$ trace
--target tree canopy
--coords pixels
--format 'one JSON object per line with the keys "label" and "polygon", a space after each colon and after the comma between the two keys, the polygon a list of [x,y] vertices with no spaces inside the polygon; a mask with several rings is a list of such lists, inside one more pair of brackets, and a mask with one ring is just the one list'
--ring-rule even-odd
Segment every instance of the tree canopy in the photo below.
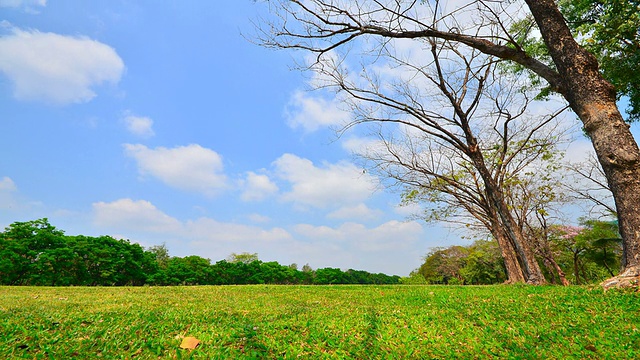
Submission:
{"label": "tree canopy", "polygon": [[44,219],[13,223],[0,234],[0,285],[95,286],[186,285],[282,284],[398,284],[401,277],[350,269],[346,271],[334,268],[312,269],[306,264],[301,272],[294,266],[285,266],[278,263],[260,261],[256,253],[231,254],[229,260],[220,260],[212,265],[211,260],[195,255],[180,257],[171,257],[165,244],[153,246],[148,249],[130,241],[107,236],[91,237],[81,235],[68,236]]}

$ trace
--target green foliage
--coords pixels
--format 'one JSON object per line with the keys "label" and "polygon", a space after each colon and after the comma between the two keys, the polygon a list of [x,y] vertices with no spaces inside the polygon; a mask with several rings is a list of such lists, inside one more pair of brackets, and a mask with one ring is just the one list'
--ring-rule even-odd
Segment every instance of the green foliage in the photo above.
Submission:
{"label": "green foliage", "polygon": [[160,269],[167,269],[170,259],[169,251],[167,247],[166,248],[166,243],[162,243],[164,244],[152,246],[146,250],[151,253],[154,257]]}
{"label": "green foliage", "polygon": [[418,270],[413,270],[408,277],[403,277],[400,279],[400,283],[406,285],[427,285],[427,282],[425,278],[420,274]]}
{"label": "green foliage", "polygon": [[436,248],[425,257],[425,261],[418,271],[429,284],[468,285],[495,284],[504,282],[506,279],[506,274],[500,252],[496,242],[492,241],[478,240],[471,245],[466,247],[457,245],[446,248]]}
{"label": "green foliage", "polygon": [[[565,287],[487,286],[483,287],[401,286],[256,286],[108,288],[63,287],[0,287],[0,359],[59,359],[172,359],[176,358],[219,359],[437,359],[632,359],[640,357],[640,316],[640,292],[610,292],[584,287]],[[183,338],[191,335],[202,342],[193,352],[178,348]]]}
{"label": "green foliage", "polygon": [[[562,0],[557,3],[576,39],[597,58],[603,76],[615,86],[619,97],[628,97],[629,105],[626,111],[630,122],[640,120],[640,74],[637,70],[640,65],[640,0]],[[527,17],[513,24],[510,30],[518,46],[525,50],[528,54],[553,68],[554,66],[547,49],[539,35],[535,23],[531,17]],[[530,74],[532,86],[539,87],[541,83],[539,78],[534,74],[521,66],[510,62],[505,62],[503,67],[518,71],[526,71]],[[551,89],[547,87],[541,89],[538,97],[542,99],[548,96]]]}
{"label": "green foliage", "polygon": [[640,0],[563,0],[558,3],[562,11],[574,33],[584,46],[597,57],[603,74],[616,87],[618,94],[629,98],[629,106],[627,110],[630,122],[640,120],[640,73],[638,69],[640,65]]}
{"label": "green foliage", "polygon": [[227,258],[227,261],[233,263],[243,263],[248,264],[258,260],[258,254],[256,253],[252,253],[244,252],[239,254],[233,253]]}
{"label": "green foliage", "polygon": [[600,282],[609,277],[615,276],[621,268],[622,243],[616,221],[605,221],[589,219],[581,219],[581,227],[569,226],[556,226],[552,228],[552,235],[551,242],[559,264],[568,276],[569,280],[575,284],[583,284]]}
{"label": "green foliage", "polygon": [[38,285],[59,286],[82,285],[86,286],[159,285],[220,285],[243,284],[398,284],[400,277],[381,274],[373,274],[363,271],[351,269],[345,272],[339,269],[326,268],[313,271],[307,263],[300,272],[296,266],[285,266],[275,262],[261,262],[255,253],[232,254],[228,260],[221,260],[212,265],[210,260],[194,255],[183,257],[171,257],[165,244],[154,246],[145,251],[140,245],[124,240],[118,240],[108,236],[93,237],[81,236],[65,236],[63,232],[50,225],[46,218],[22,223],[17,221],[0,234],[0,285]]}

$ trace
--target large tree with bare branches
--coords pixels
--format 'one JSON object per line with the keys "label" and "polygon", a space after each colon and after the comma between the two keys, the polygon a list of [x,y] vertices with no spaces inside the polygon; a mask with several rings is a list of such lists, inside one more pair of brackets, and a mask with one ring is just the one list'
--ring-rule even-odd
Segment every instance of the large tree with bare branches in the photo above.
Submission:
{"label": "large tree with bare branches", "polygon": [[[409,39],[423,45],[426,53],[433,50],[431,44],[441,41],[456,43],[502,60],[510,61],[544,80],[551,91],[561,95],[579,118],[591,140],[614,197],[624,246],[624,272],[613,283],[640,276],[640,151],[617,107],[615,88],[600,75],[597,59],[576,42],[554,0],[497,1],[425,1],[377,0],[371,1],[349,0],[273,0],[268,2],[280,21],[266,21],[263,27],[264,45],[285,48],[304,49],[317,54],[318,58],[341,51],[335,60],[338,65],[354,44],[380,40],[369,50],[384,49],[395,39]],[[523,42],[529,38],[530,31],[513,25],[530,16],[540,32],[552,60],[551,67],[526,51]],[[468,145],[470,150],[477,148],[473,140],[469,138]],[[470,154],[480,161],[480,157],[471,150]]]}
{"label": "large tree with bare branches", "polygon": [[392,62],[395,70],[410,74],[414,82],[423,82],[422,86],[408,86],[402,81],[395,84],[369,83],[365,90],[365,84],[350,82],[344,72],[324,65],[321,71],[354,100],[350,102],[359,123],[401,124],[400,130],[378,127],[376,144],[362,150],[359,154],[369,163],[369,168],[403,188],[405,202],[429,203],[424,218],[470,227],[482,233],[490,233],[498,242],[510,282],[543,283],[544,279],[532,251],[534,240],[527,237],[525,225],[540,204],[548,204],[555,196],[549,173],[554,167],[550,165],[560,132],[556,116],[565,108],[560,105],[557,112],[542,116],[531,113],[527,108],[530,102],[523,82],[512,73],[507,72],[489,56],[477,51],[461,52],[455,42],[433,41],[428,65],[417,66],[418,59],[410,63],[386,52],[385,57]]}

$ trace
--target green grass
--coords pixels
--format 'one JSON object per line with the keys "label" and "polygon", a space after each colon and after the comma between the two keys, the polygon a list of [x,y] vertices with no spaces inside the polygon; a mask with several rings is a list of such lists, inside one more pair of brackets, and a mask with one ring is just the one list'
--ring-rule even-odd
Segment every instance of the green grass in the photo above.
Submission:
{"label": "green grass", "polygon": [[[221,359],[243,358],[404,359],[454,358],[484,358],[585,359],[592,358],[631,359],[640,357],[640,293],[611,291],[604,293],[599,288],[573,287],[490,286],[482,287],[393,286],[208,286],[204,287],[106,287],[90,288],[0,287],[0,358],[58,359],[115,358],[129,359],[186,358]],[[193,351],[180,349],[181,338],[193,335],[203,343]]]}

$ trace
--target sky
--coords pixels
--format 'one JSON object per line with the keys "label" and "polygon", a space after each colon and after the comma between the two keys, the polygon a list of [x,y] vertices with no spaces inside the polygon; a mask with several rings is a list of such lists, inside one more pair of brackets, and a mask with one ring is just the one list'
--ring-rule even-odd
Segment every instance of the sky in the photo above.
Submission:
{"label": "sky", "polygon": [[51,224],[71,235],[109,235],[139,243],[144,247],[165,244],[173,256],[197,255],[217,261],[240,252],[258,253],[260,260],[303,266],[348,268],[405,276],[422,263],[424,255],[433,247],[464,243],[459,232],[443,226],[409,219],[410,209],[399,206],[399,193],[385,190],[378,179],[364,170],[352,153],[365,136],[357,129],[337,138],[331,127],[350,117],[332,99],[308,91],[310,78],[294,68],[297,54],[266,49],[250,41],[256,32],[251,22],[265,15],[265,6],[249,0],[221,1],[150,1],[100,0],[90,1],[0,0],[0,226],[47,217]]}

